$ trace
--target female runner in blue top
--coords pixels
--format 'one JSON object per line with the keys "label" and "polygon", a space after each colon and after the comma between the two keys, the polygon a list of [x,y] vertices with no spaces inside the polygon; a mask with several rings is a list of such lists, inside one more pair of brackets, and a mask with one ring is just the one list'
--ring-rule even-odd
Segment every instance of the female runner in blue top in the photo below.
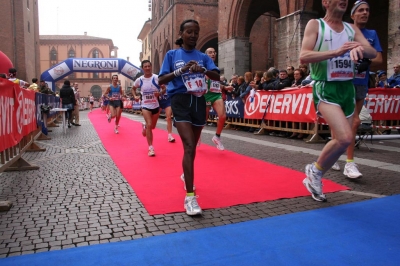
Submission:
{"label": "female runner in blue top", "polygon": [[174,118],[174,124],[177,129],[183,144],[184,152],[183,160],[182,164],[184,173],[181,177],[184,182],[187,193],[184,203],[187,215],[197,215],[203,213],[194,194],[194,163],[196,152],[196,144],[201,134],[202,129],[206,122],[206,104],[204,94],[207,89],[207,85],[205,81],[205,75],[214,80],[219,80],[219,70],[215,65],[209,56],[195,49],[196,43],[199,37],[200,26],[198,22],[190,19],[182,22],[179,33],[180,37],[175,43],[180,46],[180,48],[168,51],[164,59],[159,76],[159,85],[168,83],[167,90],[168,97],[171,97],[171,105]]}

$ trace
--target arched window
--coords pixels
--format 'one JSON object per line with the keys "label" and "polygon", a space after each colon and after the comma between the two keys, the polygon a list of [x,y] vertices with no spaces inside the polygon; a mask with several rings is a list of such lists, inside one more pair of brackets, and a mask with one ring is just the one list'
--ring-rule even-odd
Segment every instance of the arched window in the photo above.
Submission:
{"label": "arched window", "polygon": [[[99,58],[99,52],[96,48],[94,51],[93,49],[92,56],[94,58]],[[99,77],[99,73],[98,72],[94,72],[93,74],[93,78],[96,79],[100,78]]]}
{"label": "arched window", "polygon": [[71,47],[68,53],[68,58],[75,58],[76,56],[74,49]]}
{"label": "arched window", "polygon": [[99,52],[96,48],[94,51],[93,49],[92,56],[94,58],[99,58]]}
{"label": "arched window", "polygon": [[55,48],[53,46],[50,52],[50,60],[53,61],[57,61],[57,52]]}

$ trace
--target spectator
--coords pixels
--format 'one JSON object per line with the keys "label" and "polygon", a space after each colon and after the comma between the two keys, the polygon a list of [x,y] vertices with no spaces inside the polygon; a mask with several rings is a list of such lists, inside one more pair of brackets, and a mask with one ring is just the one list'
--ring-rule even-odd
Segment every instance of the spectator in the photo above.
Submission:
{"label": "spectator", "polygon": [[16,78],[17,72],[18,71],[14,68],[10,68],[9,71],[9,80],[13,82],[14,83],[19,84],[19,86],[25,88],[29,87],[30,84],[27,82]]}
{"label": "spectator", "polygon": [[261,80],[263,77],[263,72],[261,71],[256,71],[255,74],[254,79],[255,85],[259,86],[257,85],[261,84]]}
{"label": "spectator", "polygon": [[386,88],[388,87],[387,74],[385,71],[381,71],[380,73],[379,71],[377,75],[378,79],[375,84],[377,88]]}
{"label": "spectator", "polygon": [[79,118],[80,106],[81,102],[80,93],[78,86],[79,86],[78,83],[75,83],[73,88],[75,97],[74,108],[73,116],[74,122],[71,122],[72,125],[77,126],[81,126],[79,123],[80,119]]}
{"label": "spectator", "polygon": [[279,73],[279,79],[278,79],[273,83],[269,84],[267,87],[268,90],[281,90],[287,87],[291,87],[292,84],[289,78],[286,70],[281,70]]}
{"label": "spectator", "polygon": [[68,128],[71,128],[72,118],[72,113],[74,109],[74,105],[75,99],[74,92],[70,85],[70,81],[69,80],[65,80],[63,85],[60,91],[60,96],[62,104],[62,108],[66,108],[68,110],[65,114],[66,118],[68,122]]}
{"label": "spectator", "polygon": [[238,83],[238,76],[237,74],[233,74],[230,81],[229,86],[227,88],[227,92],[226,92],[228,100],[231,98],[234,99],[235,97],[234,91],[238,91],[239,86]]}
{"label": "spectator", "polygon": [[245,80],[243,76],[239,76],[237,79],[237,83],[232,92],[233,99],[234,98],[241,96],[240,95],[240,90],[241,86],[245,83]]}
{"label": "spectator", "polygon": [[295,71],[293,66],[289,65],[288,67],[287,65],[286,71],[287,69],[288,76],[292,83],[294,79],[294,71]]}
{"label": "spectator", "polygon": [[388,87],[392,88],[395,87],[397,88],[400,87],[400,64],[395,64],[393,68],[394,68],[394,73],[388,80]]}
{"label": "spectator", "polygon": [[303,86],[301,84],[304,79],[305,79],[305,75],[303,71],[301,69],[297,69],[295,70],[294,71],[294,79],[292,85],[292,87],[299,87]]}
{"label": "spectator", "polygon": [[308,76],[310,74],[308,70],[308,65],[306,64],[300,64],[298,68],[302,70],[303,71],[305,76]]}
{"label": "spectator", "polygon": [[239,87],[240,94],[239,97],[243,99],[242,100],[244,103],[246,99],[248,94],[249,94],[252,88],[250,85],[250,82],[253,81],[253,74],[250,72],[246,72],[244,76],[244,78],[245,82]]}
{"label": "spectator", "polygon": [[[269,71],[263,73],[263,76],[261,80],[261,83],[257,86],[254,85],[254,87],[255,89],[260,90],[267,90],[268,85],[275,82],[277,80],[274,77],[274,72],[270,70],[267,70]],[[253,87],[253,84],[251,84],[252,85]]]}
{"label": "spectator", "polygon": [[36,92],[40,91],[38,89],[38,85],[37,83],[38,79],[36,78],[32,78],[32,84],[27,88],[30,90],[32,90]]}

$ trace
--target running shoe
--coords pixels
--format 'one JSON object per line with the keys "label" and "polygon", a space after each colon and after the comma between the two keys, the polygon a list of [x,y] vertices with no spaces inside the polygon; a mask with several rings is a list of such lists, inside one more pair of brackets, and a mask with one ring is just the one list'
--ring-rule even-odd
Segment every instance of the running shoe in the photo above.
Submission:
{"label": "running shoe", "polygon": [[354,179],[356,179],[362,177],[362,174],[359,172],[357,164],[353,162],[347,162],[344,168],[343,174],[349,178]]}
{"label": "running shoe", "polygon": [[116,134],[120,133],[119,132],[117,127],[116,126],[114,130],[115,134]]}
{"label": "running shoe", "polygon": [[111,119],[111,114],[108,114],[107,118],[108,116],[108,123],[110,123],[112,118]]}
{"label": "running shoe", "polygon": [[184,207],[186,211],[187,214],[192,216],[193,215],[198,215],[202,214],[202,210],[198,204],[197,201],[197,197],[199,196],[186,196],[184,202]]}
{"label": "running shoe", "polygon": [[[181,178],[181,179],[184,183],[184,188],[186,191],[186,186],[183,172],[180,178]],[[196,189],[194,185],[193,186],[193,190],[195,190]]]}
{"label": "running shoe", "polygon": [[172,142],[171,143],[175,142],[175,140],[170,134],[168,137],[168,142]]}
{"label": "running shoe", "polygon": [[224,147],[219,137],[215,136],[212,138],[212,140],[216,146],[218,148],[216,149],[223,150],[224,150]]}
{"label": "running shoe", "polygon": [[336,171],[340,171],[340,164],[339,166],[338,162],[335,162],[333,166],[332,165],[331,169]]}
{"label": "running shoe", "polygon": [[308,164],[305,169],[306,177],[303,181],[303,184],[311,194],[314,200],[323,202],[327,200],[325,196],[322,192],[322,186],[323,188],[322,181],[322,172],[320,171],[313,171],[313,164]]}
{"label": "running shoe", "polygon": [[149,148],[148,155],[150,157],[154,157],[155,155],[155,153],[153,148]]}
{"label": "running shoe", "polygon": [[142,133],[143,137],[146,137],[146,125],[143,121],[142,126]]}

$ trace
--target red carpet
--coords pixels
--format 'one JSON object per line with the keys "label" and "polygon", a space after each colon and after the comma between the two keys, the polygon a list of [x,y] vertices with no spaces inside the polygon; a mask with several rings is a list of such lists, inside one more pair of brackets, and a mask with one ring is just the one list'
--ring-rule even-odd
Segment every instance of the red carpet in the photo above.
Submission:
{"label": "red carpet", "polygon": [[[152,132],[154,137],[153,144],[157,156],[149,158],[147,154],[148,148],[146,139],[141,134],[141,123],[122,117],[120,123],[119,135],[114,133],[114,120],[109,124],[104,113],[98,109],[88,115],[104,146],[119,169],[131,186],[150,215],[178,212],[184,212],[183,204],[185,193],[180,176],[183,170],[181,166],[183,151],[179,136],[175,135],[176,143],[168,143],[166,130],[156,129]],[[291,198],[310,195],[303,185],[304,173],[234,153],[228,150],[220,151],[213,146],[202,144],[197,151],[195,166],[195,184],[199,205],[204,209],[229,207],[235,205],[287,198]],[[323,180],[325,193],[347,190],[349,188],[327,180]]]}

